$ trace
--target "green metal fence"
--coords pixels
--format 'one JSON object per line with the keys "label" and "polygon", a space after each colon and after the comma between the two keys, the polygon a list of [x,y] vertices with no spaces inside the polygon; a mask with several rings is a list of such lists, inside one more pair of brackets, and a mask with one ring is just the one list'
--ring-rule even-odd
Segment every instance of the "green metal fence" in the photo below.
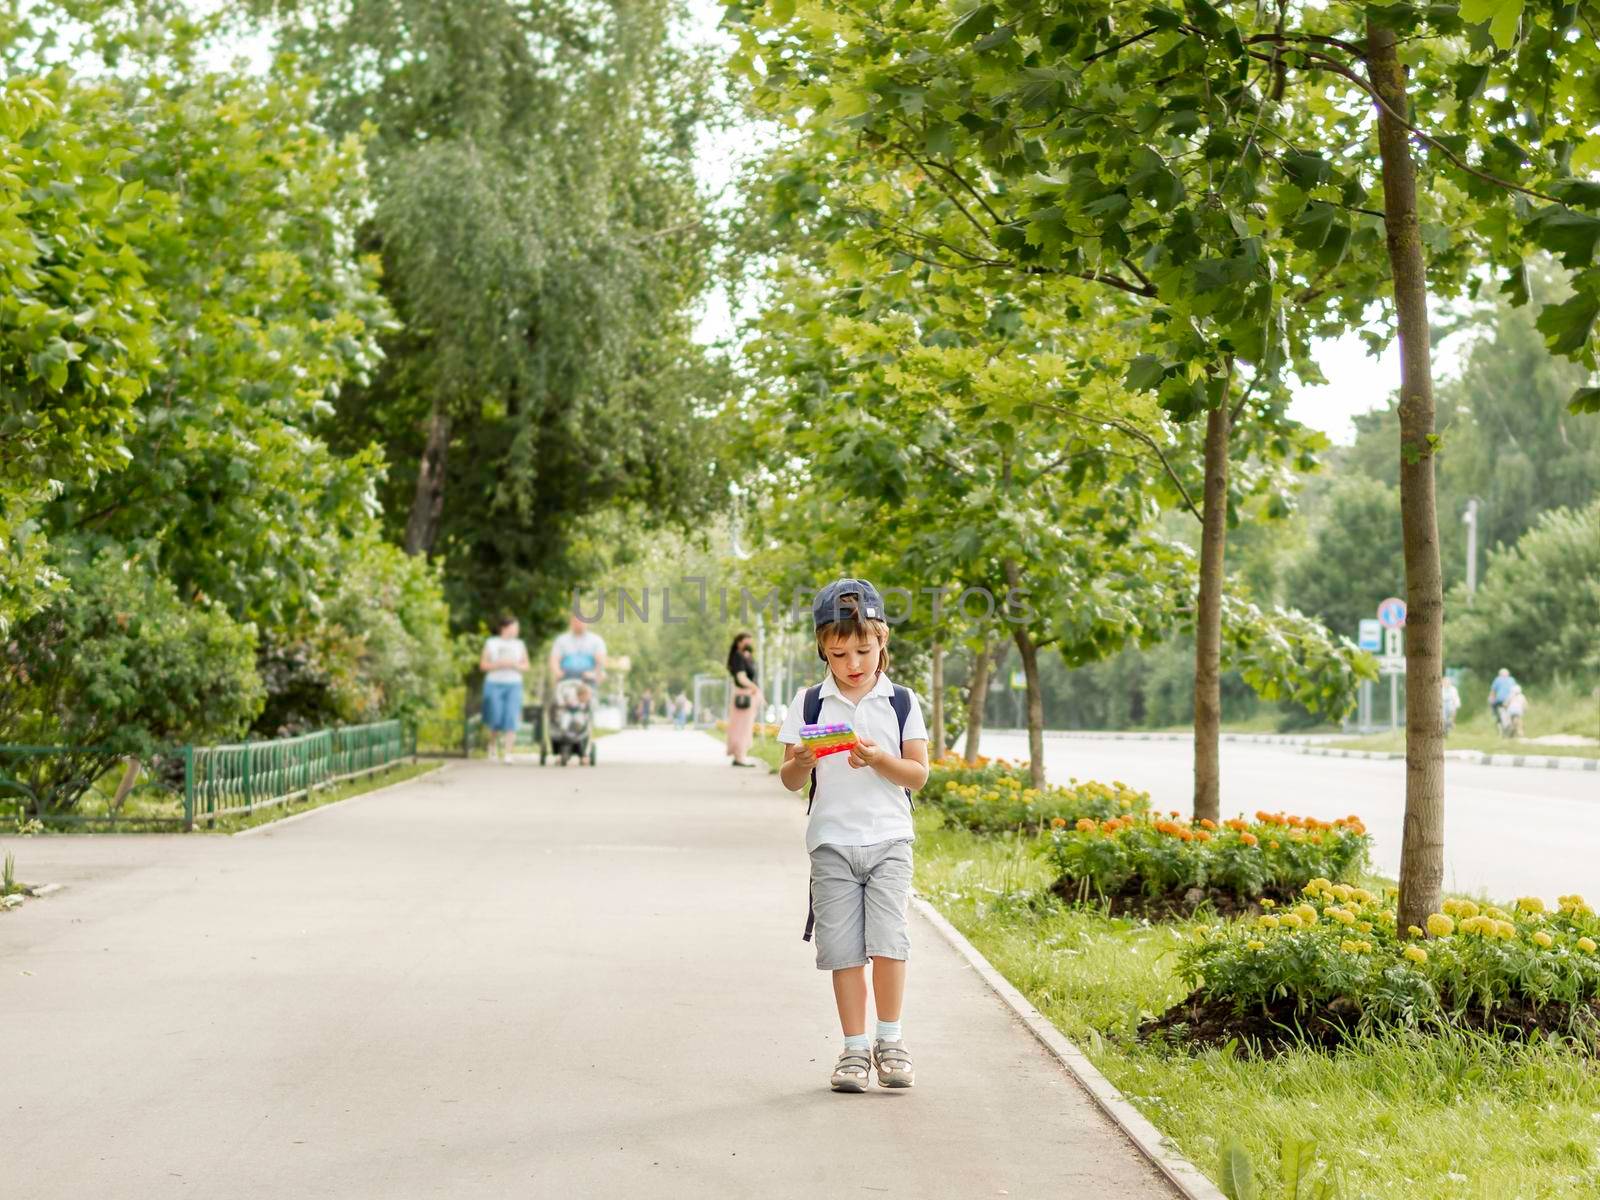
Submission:
{"label": "green metal fence", "polygon": [[415,753],[415,733],[398,720],[326,730],[275,740],[202,747],[185,747],[184,809],[186,825],[212,821],[221,816],[248,813],[311,794],[315,789],[384,768]]}
{"label": "green metal fence", "polygon": [[0,745],[0,813],[19,815],[42,810],[51,824],[168,827],[179,824],[186,830],[228,815],[245,814],[287,802],[335,783],[380,770],[417,755],[416,730],[402,721],[394,720],[325,730],[286,738],[210,746],[183,746],[160,756],[164,769],[158,772],[175,792],[181,789],[181,818],[134,818],[73,813],[68,799],[122,761],[117,755],[82,748]]}

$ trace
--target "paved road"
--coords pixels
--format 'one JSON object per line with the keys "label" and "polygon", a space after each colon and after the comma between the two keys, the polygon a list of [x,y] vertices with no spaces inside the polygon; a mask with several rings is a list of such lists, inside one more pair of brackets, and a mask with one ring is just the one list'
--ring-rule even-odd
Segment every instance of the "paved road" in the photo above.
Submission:
{"label": "paved road", "polygon": [[764,772],[732,770],[704,734],[650,731],[603,739],[599,769],[465,763],[264,833],[243,838],[54,838],[17,843],[24,878],[67,878],[69,889],[0,918],[0,1170],[6,1193],[38,1200],[365,1198],[806,1198],[860,1195],[1041,1200],[1164,1200],[1172,1194],[951,950],[918,922],[907,1039],[919,1053],[919,1085],[908,1093],[830,1094],[825,1078],[838,1044],[827,986],[798,937],[805,895],[801,805]]}
{"label": "paved road", "polygon": [[[1497,767],[1446,761],[1446,887],[1504,899],[1537,894],[1552,902],[1561,894],[1578,892],[1600,900],[1600,773]],[[1224,816],[1267,809],[1327,819],[1352,813],[1360,814],[1374,836],[1374,863],[1383,874],[1397,875],[1404,803],[1404,762],[1337,759],[1300,755],[1294,747],[1226,742],[1222,743],[1222,788]],[[1118,779],[1149,792],[1158,806],[1188,812],[1192,802],[1192,744],[1188,742],[1046,738],[1045,768],[1052,782],[1078,778]],[[1026,735],[987,733],[981,741],[984,754],[1026,759]]]}

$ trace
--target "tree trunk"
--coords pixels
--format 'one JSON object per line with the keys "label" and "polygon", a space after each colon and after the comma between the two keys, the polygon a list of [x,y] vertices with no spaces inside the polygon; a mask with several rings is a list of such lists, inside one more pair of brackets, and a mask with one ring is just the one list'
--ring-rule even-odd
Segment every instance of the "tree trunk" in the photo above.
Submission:
{"label": "tree trunk", "polygon": [[[1033,787],[1042,788],[1045,784],[1043,741],[1043,716],[1042,693],[1038,671],[1037,648],[1026,626],[1020,624],[1015,627],[1014,636],[1023,664],[1027,690],[1030,780]],[[1021,591],[1020,571],[1014,561],[1006,560],[1004,566],[1008,587]]]}
{"label": "tree trunk", "polygon": [[982,646],[975,657],[967,696],[967,720],[964,756],[965,761],[970,764],[976,761],[985,717],[986,701],[992,664],[1005,648],[1003,640],[992,647],[986,637]]}
{"label": "tree trunk", "polygon": [[944,756],[945,750],[944,700],[944,653],[942,643],[935,640],[932,649],[932,666],[931,677],[932,699],[931,703],[932,721],[932,745],[930,749],[930,761],[936,761]]}
{"label": "tree trunk", "polygon": [[436,402],[430,414],[426,443],[419,464],[416,485],[406,531],[404,547],[407,554],[415,556],[431,553],[439,532],[444,499],[445,475],[450,427],[450,418]]}
{"label": "tree trunk", "polygon": [[1224,571],[1231,420],[1229,387],[1225,386],[1220,404],[1208,414],[1204,452],[1203,526],[1195,626],[1194,722],[1193,768],[1194,772],[1193,814],[1196,819],[1220,820],[1220,693],[1221,607]]}
{"label": "tree trunk", "polygon": [[[1407,129],[1380,107],[1378,121],[1388,251],[1391,265],[1401,354],[1400,429],[1400,494],[1407,605],[1406,801],[1400,864],[1398,926],[1423,926],[1440,901],[1443,871],[1444,793],[1441,699],[1443,600],[1433,458],[1435,404],[1433,395],[1425,262],[1416,207],[1416,177]],[[1395,32],[1369,19],[1367,40],[1371,81],[1387,108],[1402,115],[1408,111],[1404,70],[1397,58]]]}

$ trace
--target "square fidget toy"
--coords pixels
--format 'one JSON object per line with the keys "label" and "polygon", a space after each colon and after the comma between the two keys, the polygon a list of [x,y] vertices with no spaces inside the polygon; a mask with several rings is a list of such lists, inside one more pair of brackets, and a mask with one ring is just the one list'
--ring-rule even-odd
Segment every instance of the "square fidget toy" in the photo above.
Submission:
{"label": "square fidget toy", "polygon": [[803,725],[800,731],[801,741],[819,757],[852,749],[856,742],[852,726],[846,722],[839,724],[825,724]]}

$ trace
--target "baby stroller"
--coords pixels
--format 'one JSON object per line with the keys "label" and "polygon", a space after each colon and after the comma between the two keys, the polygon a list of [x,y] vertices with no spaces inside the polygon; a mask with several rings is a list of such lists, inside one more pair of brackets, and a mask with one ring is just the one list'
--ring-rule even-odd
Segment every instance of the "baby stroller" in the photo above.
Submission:
{"label": "baby stroller", "polygon": [[542,725],[544,732],[540,753],[540,764],[544,765],[551,754],[555,755],[564,767],[574,757],[593,766],[597,762],[593,736],[594,688],[580,678],[564,678],[555,685]]}

